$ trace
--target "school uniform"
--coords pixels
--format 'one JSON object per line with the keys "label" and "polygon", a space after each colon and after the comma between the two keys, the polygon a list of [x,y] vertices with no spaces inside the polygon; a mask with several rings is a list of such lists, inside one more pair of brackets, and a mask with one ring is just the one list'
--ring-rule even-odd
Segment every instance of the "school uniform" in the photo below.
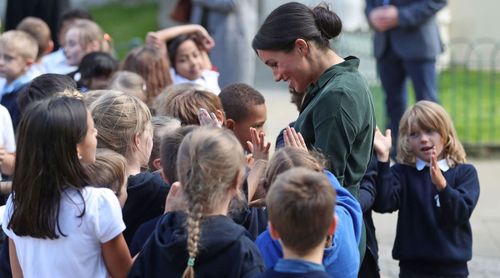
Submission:
{"label": "school uniform", "polygon": [[[267,224],[267,212],[262,208],[252,208],[248,206],[248,202],[245,200],[241,201],[236,198],[234,198],[230,205],[228,216],[236,223],[244,227],[250,235],[253,242],[259,234],[266,230]],[[129,246],[129,250],[132,256],[134,256],[140,252],[143,246],[149,237],[153,232],[158,222],[162,216],[158,216],[144,223],[137,229]],[[244,197],[248,195],[247,190],[248,185],[246,179],[242,185],[244,193]],[[234,203],[235,208],[231,207]]]}
{"label": "school uniform", "polygon": [[[206,277],[252,277],[264,271],[264,266],[259,251],[244,228],[234,223],[229,217],[221,215],[215,215],[202,218],[199,245],[199,252],[195,259],[194,266],[195,276],[199,278]],[[180,277],[186,268],[188,259],[187,243],[186,216],[185,212],[169,212],[162,217],[158,225],[134,263],[128,277]]]}
{"label": "school uniform", "polygon": [[30,74],[26,73],[13,81],[9,84],[7,84],[5,78],[0,78],[0,104],[4,106],[9,112],[14,130],[16,130],[19,122],[21,118],[21,113],[17,102],[17,98],[20,92],[33,78]]}
{"label": "school uniform", "polygon": [[170,68],[170,72],[172,79],[173,84],[180,84],[187,83],[199,85],[207,89],[211,92],[218,95],[221,90],[218,83],[219,72],[212,70],[203,69],[200,77],[194,80],[190,80],[178,74],[174,68]]}
{"label": "school uniform", "polygon": [[274,268],[266,270],[263,274],[256,277],[261,278],[300,278],[323,278],[332,277],[326,272],[323,265],[307,261],[295,259],[280,259],[276,264]]}
{"label": "school uniform", "polygon": [[399,210],[396,237],[392,253],[394,259],[399,260],[401,270],[426,275],[467,277],[468,273],[467,263],[472,257],[472,232],[469,219],[479,198],[479,182],[476,170],[471,164],[459,164],[451,169],[445,159],[437,162],[448,185],[440,193],[432,183],[428,165],[421,160],[417,160],[416,166],[397,164],[390,168],[389,163],[378,162],[377,192],[376,205],[382,212],[390,212]]}
{"label": "school uniform", "polygon": [[126,228],[123,234],[128,245],[130,245],[135,232],[141,224],[147,221],[163,214],[165,206],[165,202],[170,186],[163,181],[159,173],[142,172],[136,175],[128,177],[127,193],[128,197],[122,210],[123,212],[123,218],[126,225]]}
{"label": "school uniform", "polygon": [[[120,235],[125,228],[123,221],[119,203],[115,195],[109,188],[97,188],[88,186],[80,190],[68,188],[61,194],[59,214],[57,220],[58,225],[56,231],[58,239],[43,239],[26,236],[19,236],[8,227],[14,210],[14,205],[11,194],[7,202],[2,224],[2,228],[6,235],[15,243],[18,260],[23,273],[24,277],[100,277],[104,278],[109,276],[102,253],[102,244],[110,241]],[[81,215],[84,210],[85,214]]]}
{"label": "school uniform", "polygon": [[[335,212],[338,217],[337,229],[334,234],[332,246],[324,249],[323,260],[323,264],[328,274],[334,277],[355,278],[357,277],[360,264],[360,258],[358,246],[361,237],[362,219],[362,213],[361,208],[357,200],[344,188],[339,183],[333,174],[328,171],[324,171],[330,182],[337,192]],[[256,243],[263,257],[265,263],[266,269],[273,269],[283,256],[283,252],[280,242],[271,238],[269,228],[257,238]]]}

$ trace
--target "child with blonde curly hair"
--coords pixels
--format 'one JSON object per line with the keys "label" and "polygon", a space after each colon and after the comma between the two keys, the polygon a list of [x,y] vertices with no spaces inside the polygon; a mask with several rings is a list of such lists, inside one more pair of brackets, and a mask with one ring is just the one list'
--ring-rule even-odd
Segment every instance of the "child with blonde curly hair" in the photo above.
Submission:
{"label": "child with blonde curly hair", "polygon": [[378,129],[373,142],[378,161],[378,174],[376,182],[377,194],[375,205],[380,212],[391,212],[399,210],[396,237],[393,249],[393,258],[400,261],[400,277],[467,277],[469,273],[467,263],[472,257],[472,233],[470,218],[479,198],[479,182],[476,170],[473,165],[465,163],[465,152],[457,136],[451,118],[441,105],[428,101],[420,101],[405,111],[400,123],[399,130],[397,163],[390,168],[389,163],[389,154],[391,146],[390,129],[383,136]]}

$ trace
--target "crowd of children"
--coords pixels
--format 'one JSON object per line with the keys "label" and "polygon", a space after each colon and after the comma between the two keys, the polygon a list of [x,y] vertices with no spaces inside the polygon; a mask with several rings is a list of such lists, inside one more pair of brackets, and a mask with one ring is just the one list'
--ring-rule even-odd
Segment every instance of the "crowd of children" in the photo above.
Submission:
{"label": "crowd of children", "polygon": [[[0,257],[0,277],[365,277],[379,277],[378,254],[372,211],[382,213],[399,211],[393,257],[400,262],[400,277],[468,277],[467,263],[472,257],[472,229],[469,220],[479,197],[479,183],[475,167],[466,163],[465,154],[448,113],[438,104],[422,100],[408,108],[399,125],[397,146],[392,146],[391,130],[383,132],[367,123],[366,137],[350,134],[365,146],[373,145],[369,153],[355,155],[356,165],[369,165],[355,191],[333,164],[340,159],[349,164],[351,154],[333,159],[311,140],[316,128],[324,129],[327,120],[337,120],[313,110],[303,111],[314,96],[295,88],[291,82],[292,99],[301,113],[300,120],[314,122],[306,138],[291,125],[282,131],[272,155],[263,129],[268,115],[264,96],[249,85],[238,83],[219,88],[219,74],[206,55],[216,45],[201,25],[185,25],[148,33],[143,46],[131,50],[121,63],[114,58],[111,39],[85,11],[75,10],[63,15],[58,35],[62,48],[52,52],[54,43],[46,23],[39,19],[27,17],[15,30],[0,34],[0,202],[5,205],[1,223],[4,235]],[[299,7],[296,12],[319,17],[318,22],[327,21],[332,12],[323,8],[311,10],[293,2],[284,8]],[[318,38],[298,39],[286,55],[305,55]],[[391,167],[390,151],[395,148],[398,157]],[[263,61],[277,71],[280,66],[271,59]],[[279,51],[265,50],[264,56],[281,55]],[[328,130],[328,138],[342,135],[335,130]],[[286,73],[278,78],[287,81]],[[272,13],[266,22],[273,22]]]}

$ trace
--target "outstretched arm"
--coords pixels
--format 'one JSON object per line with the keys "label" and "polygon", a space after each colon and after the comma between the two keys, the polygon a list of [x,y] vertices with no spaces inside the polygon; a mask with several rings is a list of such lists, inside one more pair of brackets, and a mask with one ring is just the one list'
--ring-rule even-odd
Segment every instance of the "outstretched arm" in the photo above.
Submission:
{"label": "outstretched arm", "polygon": [[392,130],[388,129],[385,131],[385,135],[382,134],[378,127],[377,126],[375,131],[374,138],[374,150],[375,150],[378,161],[383,162],[388,162],[389,160],[390,148],[391,150],[392,144],[391,131]]}
{"label": "outstretched arm", "polygon": [[186,25],[181,25],[163,29],[153,32],[148,33],[148,37],[153,35],[157,39],[163,42],[167,42],[181,35],[186,34],[194,34],[199,37],[200,41],[202,45],[205,50],[209,50],[214,47],[215,44],[213,38],[209,35],[207,31],[203,26],[196,24],[188,24]]}

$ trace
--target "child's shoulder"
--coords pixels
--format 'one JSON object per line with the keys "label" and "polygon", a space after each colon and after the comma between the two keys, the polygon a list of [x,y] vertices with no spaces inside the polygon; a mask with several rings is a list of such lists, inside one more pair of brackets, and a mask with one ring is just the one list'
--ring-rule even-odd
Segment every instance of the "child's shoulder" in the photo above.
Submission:
{"label": "child's shoulder", "polygon": [[469,163],[460,163],[449,169],[454,169],[452,170],[456,171],[456,174],[462,176],[473,176],[477,178],[477,171],[474,165]]}
{"label": "child's shoulder", "polygon": [[82,189],[81,193],[84,199],[87,206],[101,208],[110,204],[119,206],[118,200],[115,194],[111,189],[102,187],[87,186]]}

